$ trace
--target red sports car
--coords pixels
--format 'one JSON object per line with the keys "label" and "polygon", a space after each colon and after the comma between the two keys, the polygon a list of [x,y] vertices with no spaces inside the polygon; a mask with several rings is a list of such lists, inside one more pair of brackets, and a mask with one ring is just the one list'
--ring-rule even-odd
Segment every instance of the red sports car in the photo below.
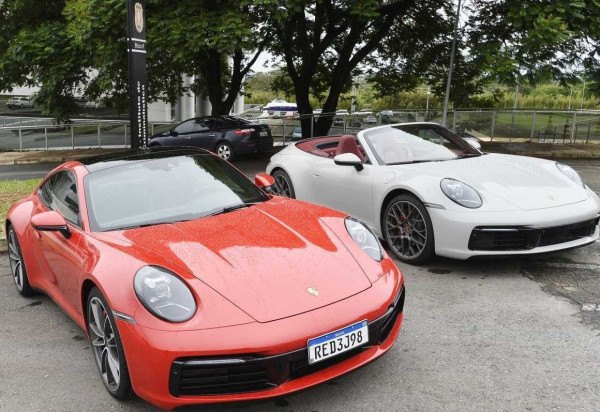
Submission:
{"label": "red sports car", "polygon": [[229,163],[210,153],[194,149],[151,149],[125,152],[68,162],[51,171],[32,194],[12,206],[6,220],[11,268],[18,291],[26,297],[37,290],[45,292],[88,333],[102,381],[112,396],[122,400],[134,394],[166,410],[184,405],[247,400],[274,397],[301,390],[349,372],[386,353],[398,336],[403,316],[404,291],[402,275],[369,229],[358,221],[334,210],[267,194],[273,178],[258,174],[255,185]]}

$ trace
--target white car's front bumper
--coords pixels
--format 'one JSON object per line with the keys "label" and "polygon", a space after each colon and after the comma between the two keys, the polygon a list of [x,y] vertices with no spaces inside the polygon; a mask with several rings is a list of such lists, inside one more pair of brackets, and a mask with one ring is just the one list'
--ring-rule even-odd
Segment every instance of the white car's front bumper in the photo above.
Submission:
{"label": "white car's front bumper", "polygon": [[[597,219],[600,215],[600,202],[596,196],[592,195],[585,201],[564,206],[526,211],[483,212],[474,210],[456,211],[428,208],[434,229],[435,251],[437,255],[459,259],[465,259],[476,256],[491,256],[532,254],[549,252],[577,247],[591,243],[599,238],[599,229],[597,225],[592,235],[546,245],[541,241],[546,235],[546,242],[553,235],[560,237],[560,228],[553,232],[534,230],[541,229],[557,228]],[[492,241],[487,243],[496,245],[481,251],[481,243],[469,242],[475,228],[483,228],[483,236]],[[522,229],[531,229],[527,248],[518,248],[519,236],[524,236]],[[503,232],[495,238],[493,234]],[[493,239],[499,239],[495,243]]]}

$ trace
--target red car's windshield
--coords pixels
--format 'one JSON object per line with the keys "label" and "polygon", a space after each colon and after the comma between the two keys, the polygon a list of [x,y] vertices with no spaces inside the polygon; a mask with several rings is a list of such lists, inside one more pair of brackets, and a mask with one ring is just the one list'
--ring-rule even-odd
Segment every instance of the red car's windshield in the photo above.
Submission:
{"label": "red car's windshield", "polygon": [[225,161],[214,156],[206,155],[197,155],[164,158],[127,162],[121,165],[94,172],[85,177],[84,181],[89,220],[92,231],[105,231],[188,220],[223,212],[249,204],[268,200],[267,196],[243,175]]}

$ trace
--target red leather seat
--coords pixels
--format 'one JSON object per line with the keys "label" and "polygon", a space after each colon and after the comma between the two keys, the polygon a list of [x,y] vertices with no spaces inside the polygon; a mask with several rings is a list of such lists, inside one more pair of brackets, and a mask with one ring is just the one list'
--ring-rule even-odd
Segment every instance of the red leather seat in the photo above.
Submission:
{"label": "red leather seat", "polygon": [[352,153],[356,155],[364,163],[365,158],[358,146],[355,136],[351,135],[343,135],[340,139],[335,155],[347,153]]}

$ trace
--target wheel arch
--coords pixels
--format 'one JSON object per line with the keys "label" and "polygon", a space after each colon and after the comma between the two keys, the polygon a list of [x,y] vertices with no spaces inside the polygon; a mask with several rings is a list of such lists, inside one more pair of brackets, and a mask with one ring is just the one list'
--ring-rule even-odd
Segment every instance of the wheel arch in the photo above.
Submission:
{"label": "wheel arch", "polygon": [[89,333],[88,329],[87,308],[87,302],[89,295],[91,291],[94,287],[100,289],[93,280],[89,279],[85,279],[82,284],[81,289],[81,304],[83,320],[86,332]]}
{"label": "wheel arch", "polygon": [[269,173],[271,175],[277,171],[280,170],[284,172],[289,176],[292,181],[292,184],[295,188],[294,180],[295,180],[290,172],[290,171],[280,164],[278,164],[274,166]]}
{"label": "wheel arch", "polygon": [[425,204],[422,198],[418,194],[413,191],[403,187],[399,187],[391,190],[385,195],[383,200],[379,209],[379,225],[382,238],[384,238],[383,232],[384,214],[386,208],[390,201],[395,197],[402,194],[407,194],[415,197],[419,200],[424,204]]}

